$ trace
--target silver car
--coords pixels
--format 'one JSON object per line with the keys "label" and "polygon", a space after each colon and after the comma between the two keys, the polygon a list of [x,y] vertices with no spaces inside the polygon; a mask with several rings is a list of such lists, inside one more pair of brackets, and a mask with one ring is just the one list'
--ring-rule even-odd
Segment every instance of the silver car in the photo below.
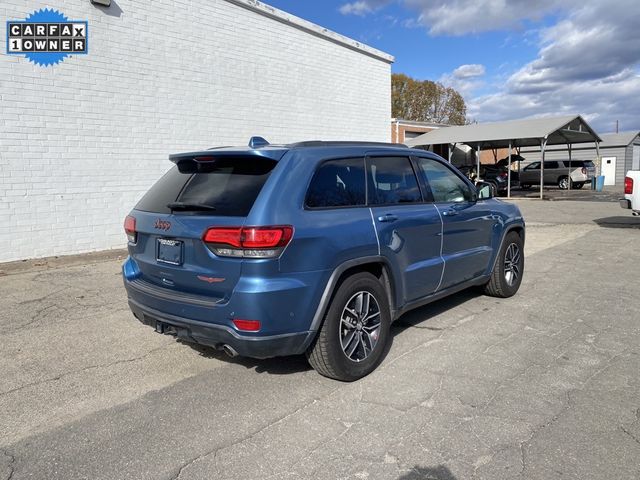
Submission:
{"label": "silver car", "polygon": [[[595,165],[592,161],[586,160],[563,160],[551,161],[544,161],[544,185],[556,185],[561,189],[567,189],[569,186],[569,178],[571,178],[571,188],[580,189],[587,183],[591,183],[595,175]],[[537,161],[530,164],[520,171],[519,175],[521,189],[527,189],[534,185],[540,185],[540,170],[541,162]]]}

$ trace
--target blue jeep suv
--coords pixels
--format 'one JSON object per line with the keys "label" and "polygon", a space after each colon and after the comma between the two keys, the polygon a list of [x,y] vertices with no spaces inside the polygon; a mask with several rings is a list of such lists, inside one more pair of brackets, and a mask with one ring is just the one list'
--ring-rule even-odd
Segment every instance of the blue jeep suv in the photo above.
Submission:
{"label": "blue jeep suv", "polygon": [[123,266],[124,281],[132,314],[158,332],[176,335],[182,339],[224,350],[227,354],[260,358],[305,353],[312,366],[322,375],[345,381],[352,381],[372,372],[382,360],[390,332],[390,324],[407,311],[471,286],[481,286],[487,294],[505,298],[515,294],[523,278],[525,225],[518,207],[491,197],[490,184],[475,186],[451,165],[433,153],[391,144],[352,142],[307,142],[277,146],[255,136],[246,148],[218,148],[169,156],[174,165],[143,197],[125,221],[129,255]]}

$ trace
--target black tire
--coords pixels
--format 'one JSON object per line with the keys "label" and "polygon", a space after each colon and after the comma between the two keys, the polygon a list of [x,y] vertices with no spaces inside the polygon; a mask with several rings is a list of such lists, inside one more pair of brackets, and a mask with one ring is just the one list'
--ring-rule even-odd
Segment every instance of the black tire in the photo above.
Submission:
{"label": "black tire", "polygon": [[531,185],[527,184],[521,184],[520,187],[522,190],[527,190],[531,188]]}
{"label": "black tire", "polygon": [[572,188],[578,189],[582,189],[584,187],[584,183],[582,182],[578,183],[572,183]]}
{"label": "black tire", "polygon": [[564,190],[568,189],[568,176],[561,176],[560,178],[559,176],[557,183],[558,187],[562,190]]}
{"label": "black tire", "polygon": [[[387,295],[382,285],[376,277],[369,273],[363,272],[346,278],[339,286],[324,317],[323,323],[313,343],[306,352],[307,359],[313,368],[323,376],[346,382],[354,381],[369,374],[378,366],[382,359],[390,333],[390,311]],[[379,327],[375,335],[376,341],[367,356],[365,345],[371,346],[373,332],[365,333],[366,325],[362,325],[356,330],[356,326],[345,328],[342,319],[343,314],[347,315],[346,309],[362,292],[366,292],[374,298],[377,303],[379,314]],[[364,357],[358,360],[349,358],[343,347],[343,334],[346,339],[354,331],[356,345],[355,357],[359,353],[363,353]],[[345,349],[349,350],[353,343],[347,343]],[[374,308],[370,306],[367,312],[375,312]]]}
{"label": "black tire", "polygon": [[[522,239],[518,233],[512,231],[507,234],[496,259],[490,279],[484,287],[484,293],[487,295],[500,298],[507,298],[513,296],[519,289],[524,273],[524,252]],[[507,258],[513,251],[514,246],[519,254],[517,262],[509,262]],[[513,271],[513,267],[507,268],[508,263],[517,268]],[[517,271],[517,276],[513,276],[514,271]]]}

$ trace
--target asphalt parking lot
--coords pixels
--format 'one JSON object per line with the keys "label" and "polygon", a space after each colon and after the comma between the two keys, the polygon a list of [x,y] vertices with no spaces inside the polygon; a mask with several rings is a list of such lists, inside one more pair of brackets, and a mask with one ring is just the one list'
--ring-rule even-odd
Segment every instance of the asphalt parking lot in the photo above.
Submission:
{"label": "asphalt parking lot", "polygon": [[0,266],[0,479],[22,479],[339,479],[640,479],[640,221],[610,202],[546,202],[519,200],[528,225],[525,276],[521,290],[513,299],[499,300],[468,291],[407,314],[393,326],[393,345],[381,368],[361,381],[345,385],[319,376],[299,357],[261,361],[230,359],[212,350],[188,346],[139,324],[128,311],[119,271],[121,261],[114,254]]}

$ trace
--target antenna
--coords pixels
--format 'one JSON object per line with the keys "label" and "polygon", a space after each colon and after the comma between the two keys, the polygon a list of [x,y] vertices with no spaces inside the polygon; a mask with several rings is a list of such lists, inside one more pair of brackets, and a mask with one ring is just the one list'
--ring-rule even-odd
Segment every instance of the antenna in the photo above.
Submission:
{"label": "antenna", "polygon": [[269,145],[268,141],[262,137],[258,136],[254,136],[250,138],[248,145],[248,146],[255,149]]}

